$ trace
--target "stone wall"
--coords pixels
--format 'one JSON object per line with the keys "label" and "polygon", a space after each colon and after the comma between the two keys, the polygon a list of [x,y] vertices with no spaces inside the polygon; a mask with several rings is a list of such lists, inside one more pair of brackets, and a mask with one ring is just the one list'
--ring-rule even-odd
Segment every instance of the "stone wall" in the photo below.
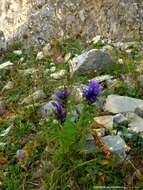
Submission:
{"label": "stone wall", "polygon": [[17,38],[23,41],[27,45],[41,45],[47,42],[52,37],[57,37],[59,38],[64,36],[85,37],[87,40],[92,38],[99,33],[103,37],[112,39],[116,41],[129,40],[135,37],[143,36],[143,0],[4,0],[6,1],[0,0],[0,29],[4,34],[6,39],[9,43],[13,42],[13,39]]}

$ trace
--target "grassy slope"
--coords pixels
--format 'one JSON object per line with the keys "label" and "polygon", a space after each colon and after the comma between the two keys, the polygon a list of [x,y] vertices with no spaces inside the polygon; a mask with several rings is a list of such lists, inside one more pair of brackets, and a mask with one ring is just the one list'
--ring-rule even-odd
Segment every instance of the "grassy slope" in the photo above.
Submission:
{"label": "grassy slope", "polygon": [[[1,92],[1,96],[7,104],[8,113],[3,117],[0,118],[0,132],[12,125],[14,126],[9,135],[5,137],[1,137],[0,142],[6,142],[7,144],[4,148],[0,147],[0,161],[1,165],[0,178],[0,189],[5,190],[24,190],[46,189],[50,190],[79,189],[92,190],[96,186],[105,185],[120,186],[124,186],[132,184],[142,187],[143,183],[142,176],[134,178],[134,183],[131,178],[136,171],[136,168],[141,167],[142,163],[142,157],[143,141],[138,135],[134,135],[129,143],[131,147],[131,159],[132,163],[126,163],[118,165],[114,155],[110,158],[106,158],[101,149],[95,148],[94,152],[88,155],[84,153],[84,148],[86,135],[90,130],[90,125],[96,115],[98,115],[98,110],[90,106],[85,103],[85,109],[81,114],[80,118],[75,125],[70,122],[70,114],[75,107],[75,103],[70,97],[66,107],[69,111],[69,115],[65,123],[61,125],[52,118],[48,120],[41,119],[37,115],[37,109],[36,105],[41,102],[33,102],[29,107],[21,106],[17,103],[37,89],[43,89],[49,98],[56,88],[62,85],[70,86],[77,82],[82,83],[86,83],[91,76],[78,76],[70,81],[68,72],[64,79],[56,81],[52,80],[49,76],[44,74],[44,70],[50,67],[50,63],[54,62],[55,56],[60,54],[64,55],[70,52],[72,57],[76,54],[80,54],[83,49],[87,48],[87,43],[86,45],[77,40],[70,39],[59,42],[53,39],[53,55],[50,57],[41,61],[36,61],[37,50],[31,49],[27,50],[23,50],[23,55],[25,59],[24,63],[19,63],[19,56],[12,54],[12,49],[17,49],[19,46],[14,47],[3,55],[1,63],[8,60],[12,61],[15,65],[13,70],[9,71],[3,71],[2,75],[4,79],[0,84],[1,89],[9,80],[14,82],[14,88],[8,91]],[[117,63],[111,74],[119,78],[126,73],[131,74],[136,86],[131,86],[120,80],[112,89],[106,89],[102,95],[106,96],[111,93],[115,93],[135,97],[142,98],[143,91],[136,81],[137,74],[134,72],[136,65],[143,61],[142,53],[139,48],[139,41],[129,57],[125,51],[116,52],[114,49],[110,52],[116,61],[122,57],[125,63],[122,67]],[[26,77],[18,73],[18,69],[34,68],[39,70],[35,77],[30,76]],[[29,154],[23,162],[19,162],[16,157],[16,151],[19,149],[25,149]],[[56,64],[57,70],[63,68],[68,70],[68,63]],[[94,45],[90,43],[89,48],[101,48],[102,44]],[[93,76],[101,74],[96,72]]]}

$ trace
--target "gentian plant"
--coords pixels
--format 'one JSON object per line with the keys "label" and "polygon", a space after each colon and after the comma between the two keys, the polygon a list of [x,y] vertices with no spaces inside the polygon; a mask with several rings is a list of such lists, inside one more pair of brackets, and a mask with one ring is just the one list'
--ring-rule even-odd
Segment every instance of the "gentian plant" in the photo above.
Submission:
{"label": "gentian plant", "polygon": [[51,102],[53,106],[55,109],[54,111],[55,115],[60,122],[63,123],[65,121],[67,114],[67,113],[64,108],[64,105],[60,102],[56,101],[52,101],[54,102]]}
{"label": "gentian plant", "polygon": [[93,80],[88,83],[88,87],[84,90],[83,89],[83,94],[86,99],[91,103],[95,103],[97,99],[98,94],[99,96],[100,90],[100,84],[96,81]]}
{"label": "gentian plant", "polygon": [[68,90],[66,86],[63,90],[56,90],[54,94],[57,98],[62,100],[66,100],[70,94],[69,90]]}

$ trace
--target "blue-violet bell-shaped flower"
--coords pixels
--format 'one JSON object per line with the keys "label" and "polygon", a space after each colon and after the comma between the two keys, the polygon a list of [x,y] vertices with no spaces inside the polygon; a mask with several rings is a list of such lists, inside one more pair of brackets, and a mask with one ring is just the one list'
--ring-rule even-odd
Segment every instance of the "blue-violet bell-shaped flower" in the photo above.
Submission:
{"label": "blue-violet bell-shaped flower", "polygon": [[83,92],[84,97],[91,103],[95,103],[98,95],[99,95],[100,91],[100,84],[96,81],[93,80],[89,82],[88,85],[88,86]]}
{"label": "blue-violet bell-shaped flower", "polygon": [[70,93],[68,89],[66,87],[62,90],[59,90],[55,91],[54,95],[58,98],[62,100],[68,99],[66,98],[68,97]]}
{"label": "blue-violet bell-shaped flower", "polygon": [[50,103],[52,103],[52,104],[55,109],[55,111],[54,112],[58,120],[62,121],[61,122],[62,124],[65,120],[67,115],[67,113],[64,108],[64,106],[61,102],[55,101],[54,101]]}

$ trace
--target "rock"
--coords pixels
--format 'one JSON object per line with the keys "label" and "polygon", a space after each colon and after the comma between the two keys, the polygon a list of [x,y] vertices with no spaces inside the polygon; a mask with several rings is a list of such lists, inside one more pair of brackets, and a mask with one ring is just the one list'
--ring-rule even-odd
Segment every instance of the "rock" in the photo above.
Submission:
{"label": "rock", "polygon": [[44,55],[43,52],[38,52],[36,58],[36,60],[40,60],[44,59]]}
{"label": "rock", "polygon": [[76,109],[72,111],[72,116],[70,120],[72,121],[70,122],[76,123],[80,116],[80,115],[84,108],[84,104],[77,104],[75,108]]}
{"label": "rock", "polygon": [[143,118],[143,104],[142,106],[138,106],[135,110],[135,113],[139,116]]}
{"label": "rock", "polygon": [[10,81],[3,87],[2,91],[9,90],[13,89],[14,85],[14,82]]}
{"label": "rock", "polygon": [[32,94],[25,98],[24,99],[20,104],[28,104],[32,102],[33,101],[35,101],[46,98],[47,97],[45,93],[44,94],[43,90],[38,90],[36,91]]}
{"label": "rock", "polygon": [[84,10],[80,10],[79,13],[79,18],[80,18],[82,22],[84,22],[86,18],[85,19],[85,15]]}
{"label": "rock", "polygon": [[113,116],[109,115],[105,115],[107,116],[103,116],[95,117],[94,120],[96,125],[99,126],[100,126],[107,129],[112,129],[113,127]]}
{"label": "rock", "polygon": [[113,122],[117,123],[115,124],[123,125],[127,125],[128,123],[128,119],[122,114],[120,113],[116,115],[113,117]]}
{"label": "rock", "polygon": [[129,124],[128,123],[129,131],[138,132],[136,133],[140,132],[143,132],[143,119],[134,113],[127,113],[126,116],[128,120]]}
{"label": "rock", "polygon": [[117,136],[113,136],[107,135],[109,136],[102,137],[103,143],[104,141],[106,145],[107,143],[107,145],[112,152],[115,153],[120,154],[118,155],[122,158],[125,158],[126,156],[125,149],[126,151],[126,144],[124,140],[118,135]]}
{"label": "rock", "polygon": [[86,140],[90,140],[88,141],[94,140],[94,138],[92,134],[88,134],[86,138]]}
{"label": "rock", "polygon": [[0,70],[4,69],[8,70],[6,69],[10,69],[13,68],[14,64],[12,62],[8,61],[7,62],[0,64]]}
{"label": "rock", "polygon": [[112,59],[108,54],[101,51],[100,50],[92,49],[74,58],[71,61],[69,67],[70,65],[70,70],[71,78],[74,74],[78,73],[83,74],[91,73],[95,70],[99,71],[101,70],[105,70],[103,71],[109,70],[114,63]]}
{"label": "rock", "polygon": [[5,36],[3,32],[3,31],[0,30],[0,52],[1,52],[6,49],[7,46]]}
{"label": "rock", "polygon": [[38,72],[38,69],[32,68],[27,68],[29,69],[21,70],[18,71],[20,75],[27,76],[35,74]]}
{"label": "rock", "polygon": [[99,35],[95,36],[91,41],[94,43],[92,44],[96,44],[100,42],[101,41],[101,37],[102,36]]}
{"label": "rock", "polygon": [[109,52],[114,50],[114,48],[110,45],[105,45],[102,49],[103,52],[108,52],[109,50]]}
{"label": "rock", "polygon": [[47,43],[49,44],[47,44],[44,46],[42,51],[43,51],[44,58],[45,57],[51,56],[51,44]]}
{"label": "rock", "polygon": [[110,79],[106,81],[107,87],[109,90],[111,88],[119,82],[117,79]]}
{"label": "rock", "polygon": [[97,109],[101,111],[102,109],[103,111],[104,101],[105,101],[104,97],[100,97],[102,96],[98,97],[98,98],[95,103],[91,104],[94,105],[95,105]]}
{"label": "rock", "polygon": [[95,80],[99,82],[108,81],[108,80],[112,80],[114,77],[110,75],[100,75],[102,76],[98,76],[90,80],[91,82],[91,80]]}
{"label": "rock", "polygon": [[97,133],[99,137],[101,137],[105,136],[105,132],[106,132],[105,128],[98,128],[94,130],[97,132]]}
{"label": "rock", "polygon": [[80,85],[76,85],[72,86],[71,91],[71,95],[74,99],[76,102],[81,102],[83,99],[83,91],[87,86],[82,84]]}
{"label": "rock", "polygon": [[0,132],[0,136],[3,137],[9,134],[10,130],[14,127],[12,125],[10,126],[6,129],[3,131],[2,132],[1,134]]}
{"label": "rock", "polygon": [[84,148],[84,152],[87,154],[93,153],[95,150],[96,145],[94,137],[90,134],[88,136],[87,134],[86,143]]}
{"label": "rock", "polygon": [[6,108],[5,104],[1,99],[0,102],[0,116],[4,114],[6,112]]}
{"label": "rock", "polygon": [[52,101],[49,102],[40,106],[40,108],[38,110],[38,114],[43,117],[46,117],[53,114],[55,109],[56,108],[52,105]]}
{"label": "rock", "polygon": [[22,55],[22,50],[14,50],[13,52],[14,54],[19,56]]}
{"label": "rock", "polygon": [[65,76],[66,72],[66,70],[61,70],[57,72],[51,74],[50,77],[57,80],[60,79],[61,79]]}
{"label": "rock", "polygon": [[113,95],[109,95],[106,100],[106,102],[104,106],[104,110],[111,113],[116,113],[114,114],[119,113],[130,112],[134,112],[137,107],[141,105],[143,105],[143,100],[138,99],[125,96]]}

